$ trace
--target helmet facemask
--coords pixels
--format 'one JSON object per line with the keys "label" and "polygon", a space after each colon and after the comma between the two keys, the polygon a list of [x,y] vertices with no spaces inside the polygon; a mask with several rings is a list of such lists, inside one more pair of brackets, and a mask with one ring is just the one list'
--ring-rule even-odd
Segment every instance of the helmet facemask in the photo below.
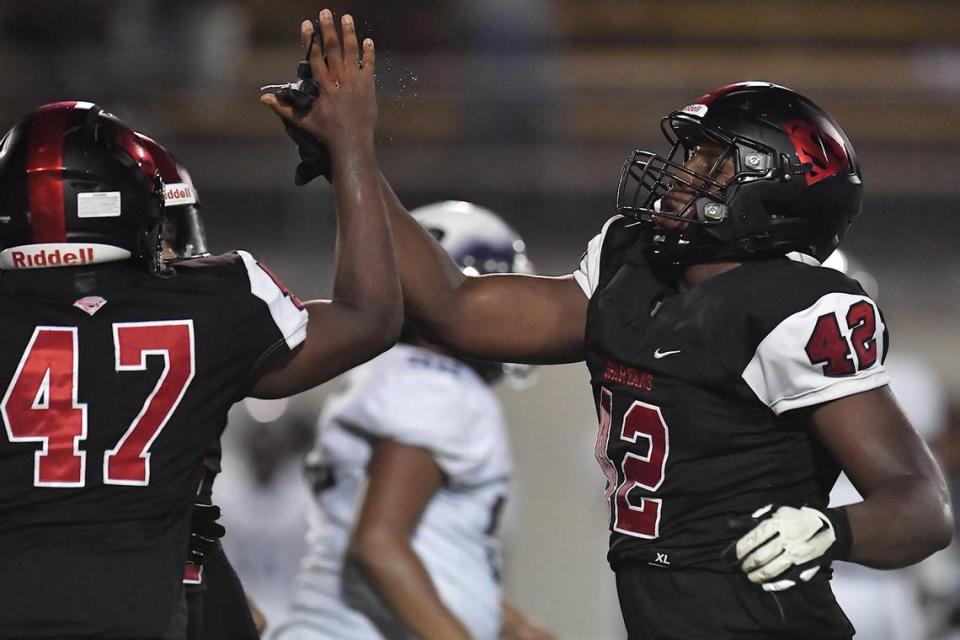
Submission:
{"label": "helmet facemask", "polygon": [[171,262],[193,259],[210,255],[206,241],[204,227],[196,204],[188,204],[169,207],[165,207],[162,231],[164,261]]}
{"label": "helmet facemask", "polygon": [[203,223],[199,213],[200,201],[199,196],[188,171],[168,150],[153,139],[143,134],[137,133],[137,140],[151,152],[163,182],[163,193],[164,199],[163,218],[159,236],[160,242],[160,260],[164,268],[178,261],[209,256]]}
{"label": "helmet facemask", "polygon": [[[734,200],[744,185],[780,176],[782,162],[775,150],[755,140],[730,135],[718,129],[704,126],[698,119],[677,111],[662,120],[661,128],[672,148],[667,158],[648,151],[634,151],[624,164],[618,190],[617,213],[635,218],[650,228],[653,234],[651,254],[677,265],[721,259],[742,253],[748,245],[762,243],[765,222],[756,226],[748,212],[734,210]],[[729,242],[740,240],[736,247],[729,247]]]}

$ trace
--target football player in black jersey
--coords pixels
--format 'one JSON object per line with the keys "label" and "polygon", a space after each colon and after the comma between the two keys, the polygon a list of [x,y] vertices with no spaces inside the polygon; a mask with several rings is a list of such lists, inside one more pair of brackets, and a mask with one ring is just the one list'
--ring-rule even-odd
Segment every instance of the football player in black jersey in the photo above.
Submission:
{"label": "football player in black jersey", "polygon": [[[886,569],[915,563],[949,543],[952,534],[950,502],[940,470],[890,394],[883,363],[889,344],[884,318],[856,281],[818,265],[836,248],[862,207],[861,173],[852,146],[835,121],[807,97],[765,81],[722,86],[664,118],[662,128],[672,148],[667,157],[637,150],[624,163],[616,213],[591,242],[576,273],[556,278],[515,275],[465,276],[408,214],[383,180],[399,261],[407,312],[430,340],[473,358],[530,363],[587,362],[600,424],[595,456],[607,478],[611,533],[609,559],[615,572],[623,614],[631,639],[849,638],[855,633],[829,590],[830,562],[838,559]],[[842,509],[827,509],[827,496],[841,468],[852,478],[865,500]]]}
{"label": "football player in black jersey", "polygon": [[[183,577],[187,608],[187,640],[256,640],[265,628],[266,620],[246,595],[239,579],[219,541],[226,531],[219,522],[220,510],[212,501],[213,482],[221,469],[221,445],[218,437],[202,458],[199,486],[195,496],[191,524],[189,554]],[[188,171],[168,150],[150,137],[137,133],[138,139],[152,156],[164,185],[164,205],[161,229],[161,248],[163,260],[174,267],[180,261],[210,256],[206,241],[206,233],[200,213],[200,197]]]}
{"label": "football player in black jersey", "polygon": [[[338,249],[333,300],[301,303],[246,251],[164,265],[159,252],[159,231],[163,216],[163,185],[152,153],[126,124],[89,102],[47,104],[27,116],[0,140],[0,327],[0,461],[0,638],[126,638],[178,640],[186,634],[182,580],[201,459],[223,428],[229,407],[243,396],[278,397],[304,391],[391,346],[402,324],[400,292],[374,158],[373,131],[376,118],[372,41],[359,46],[351,19],[344,17],[342,46],[330,12],[320,14],[323,44],[309,58],[321,92],[310,109],[288,115],[330,149],[338,223]],[[309,21],[303,37],[315,38]]]}

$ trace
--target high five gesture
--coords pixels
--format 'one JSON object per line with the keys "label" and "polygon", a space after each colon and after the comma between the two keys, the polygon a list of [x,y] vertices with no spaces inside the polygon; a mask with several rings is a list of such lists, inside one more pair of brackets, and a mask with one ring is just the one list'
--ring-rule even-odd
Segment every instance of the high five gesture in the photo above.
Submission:
{"label": "high five gesture", "polygon": [[321,140],[331,149],[339,147],[348,142],[355,144],[363,141],[364,132],[372,135],[376,122],[377,110],[374,84],[375,52],[373,40],[368,38],[363,41],[362,51],[358,41],[353,18],[345,14],[340,21],[343,35],[342,40],[338,35],[333,16],[329,10],[322,10],[316,22],[306,20],[301,25],[301,40],[305,49],[315,91],[314,99],[307,109],[298,109],[297,105],[285,103],[282,98],[270,93],[262,95],[261,101],[272,108],[278,115]]}
{"label": "high five gesture", "polygon": [[284,367],[261,376],[254,389],[254,395],[274,397],[308,389],[366,360],[394,343],[402,321],[402,302],[389,225],[380,190],[373,143],[377,109],[374,82],[375,53],[372,39],[365,40],[361,52],[351,15],[341,17],[343,39],[338,34],[331,11],[323,9],[316,22],[304,21],[301,26],[301,43],[306,48],[313,86],[313,100],[303,108],[286,103],[270,92],[261,96],[261,102],[305,135],[313,136],[329,149],[338,222],[333,300],[306,303],[310,317],[305,344]]}

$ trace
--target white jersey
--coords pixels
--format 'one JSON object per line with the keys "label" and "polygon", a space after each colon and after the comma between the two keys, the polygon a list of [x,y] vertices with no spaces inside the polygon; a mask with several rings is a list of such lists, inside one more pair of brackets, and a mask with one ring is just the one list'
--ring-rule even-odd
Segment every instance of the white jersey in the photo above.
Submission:
{"label": "white jersey", "polygon": [[475,639],[498,638],[500,619],[499,550],[495,532],[497,518],[508,488],[511,463],[504,419],[497,398],[476,371],[452,358],[410,345],[399,345],[374,360],[350,372],[346,389],[330,400],[320,418],[317,443],[309,459],[316,491],[308,536],[309,551],[303,562],[289,621],[279,629],[275,639],[334,638],[341,640],[406,637],[403,627],[344,557],[363,500],[373,439],[386,438],[430,451],[444,475],[444,483],[426,507],[412,544],[444,602]]}

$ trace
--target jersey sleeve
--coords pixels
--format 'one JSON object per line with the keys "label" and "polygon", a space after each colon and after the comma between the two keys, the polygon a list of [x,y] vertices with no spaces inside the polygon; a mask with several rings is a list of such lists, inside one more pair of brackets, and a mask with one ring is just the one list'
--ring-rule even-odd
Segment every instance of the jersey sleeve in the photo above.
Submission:
{"label": "jersey sleeve", "polygon": [[600,233],[590,240],[577,268],[572,275],[587,297],[591,298],[598,286],[600,277],[600,266],[603,244],[608,230],[611,224],[622,217],[618,215],[607,220]]}
{"label": "jersey sleeve", "polygon": [[352,428],[373,438],[383,438],[428,450],[451,484],[471,484],[487,461],[495,445],[495,432],[484,428],[491,417],[483,414],[485,409],[500,411],[495,407],[490,407],[458,378],[456,371],[422,370],[404,368],[390,373],[387,377],[367,387],[367,391],[342,410],[339,417]]}
{"label": "jersey sleeve", "polygon": [[287,349],[293,350],[305,340],[308,315],[302,304],[279,280],[266,266],[259,262],[249,253],[241,250],[236,252],[242,259],[247,274],[251,294],[263,302],[273,324],[280,333]]}
{"label": "jersey sleeve", "polygon": [[889,381],[883,364],[887,348],[886,327],[877,305],[863,294],[832,292],[825,294],[808,307],[785,318],[764,337],[741,375],[743,379],[761,401],[778,415],[791,410],[811,406],[883,386]]}

